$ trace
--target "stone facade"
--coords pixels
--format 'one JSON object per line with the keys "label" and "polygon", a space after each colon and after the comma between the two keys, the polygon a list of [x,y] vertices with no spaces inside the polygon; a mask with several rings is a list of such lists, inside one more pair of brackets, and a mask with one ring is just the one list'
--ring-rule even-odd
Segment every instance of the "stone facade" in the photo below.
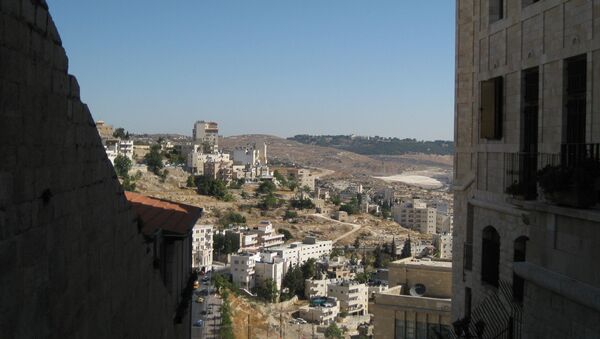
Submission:
{"label": "stone facade", "polygon": [[173,320],[175,308],[158,272],[153,266],[152,254],[140,232],[136,216],[126,199],[104,150],[93,119],[87,106],[80,101],[79,86],[74,76],[68,74],[68,60],[45,0],[1,0],[0,5],[0,159],[0,238],[0,332],[4,338],[176,338],[189,334],[189,323],[175,324]]}
{"label": "stone facade", "polygon": [[[540,1],[458,0],[456,14],[455,178],[452,319],[457,320],[470,316],[473,322],[487,317],[485,337],[491,337],[503,331],[518,331],[523,338],[573,338],[596,337],[600,331],[600,276],[595,268],[600,258],[600,213],[596,210],[558,207],[545,202],[533,178],[541,167],[560,161],[564,166],[564,149],[569,144],[583,145],[600,142],[600,66],[600,0],[544,0]],[[570,91],[580,88],[580,113],[573,110]],[[524,184],[517,200],[505,192],[514,184]],[[583,70],[574,83],[569,77],[575,64]],[[572,119],[575,114],[581,114],[576,126]]]}

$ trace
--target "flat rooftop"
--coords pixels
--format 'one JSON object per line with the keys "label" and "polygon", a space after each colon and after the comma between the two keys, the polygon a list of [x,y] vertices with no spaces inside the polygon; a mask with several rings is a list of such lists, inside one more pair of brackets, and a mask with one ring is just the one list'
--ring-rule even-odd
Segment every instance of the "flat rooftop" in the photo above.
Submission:
{"label": "flat rooftop", "polygon": [[399,266],[404,265],[408,267],[418,267],[445,268],[451,270],[452,266],[452,262],[450,261],[433,260],[423,259],[408,258],[399,260],[389,263],[393,266]]}

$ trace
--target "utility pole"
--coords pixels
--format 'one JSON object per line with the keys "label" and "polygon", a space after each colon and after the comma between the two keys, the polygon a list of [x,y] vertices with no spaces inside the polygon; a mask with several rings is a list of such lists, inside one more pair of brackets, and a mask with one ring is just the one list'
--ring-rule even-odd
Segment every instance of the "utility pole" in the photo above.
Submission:
{"label": "utility pole", "polygon": [[251,335],[250,314],[248,314],[248,339],[251,339]]}
{"label": "utility pole", "polygon": [[282,317],[282,313],[280,313],[280,324],[279,333],[280,331],[279,335],[280,339],[284,338],[283,337],[283,332]]}

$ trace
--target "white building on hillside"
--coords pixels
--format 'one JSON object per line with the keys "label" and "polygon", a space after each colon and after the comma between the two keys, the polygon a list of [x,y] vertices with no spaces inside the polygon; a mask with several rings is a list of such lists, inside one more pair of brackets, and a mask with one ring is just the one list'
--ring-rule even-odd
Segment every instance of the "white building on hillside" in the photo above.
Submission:
{"label": "white building on hillside", "polygon": [[452,242],[453,238],[451,233],[444,233],[442,234],[437,234],[433,235],[433,242],[436,249],[439,253],[441,259],[452,259]]}
{"label": "white building on hillside", "polygon": [[231,255],[231,260],[230,258],[231,265],[230,269],[233,283],[240,288],[244,288],[250,290],[255,286],[255,270],[256,262],[260,260],[260,254],[244,253],[237,254]]}
{"label": "white building on hillside", "polygon": [[411,201],[407,201],[393,207],[392,214],[395,221],[402,225],[402,226],[428,234],[435,234],[436,232],[437,210],[432,207],[428,207],[426,202],[419,199],[414,199]]}
{"label": "white building on hillside", "polygon": [[194,125],[193,130],[193,142],[198,145],[207,145],[209,149],[203,149],[203,152],[209,153],[213,153],[218,151],[218,133],[219,131],[217,122],[196,121]]}
{"label": "white building on hillside", "polygon": [[287,268],[288,267],[296,265],[301,265],[309,259],[311,258],[318,259],[322,257],[327,256],[331,253],[332,247],[332,241],[328,240],[324,241],[319,241],[312,237],[306,237],[303,242],[295,242],[290,244],[269,248],[270,251],[278,253],[279,256],[286,261]]}
{"label": "white building on hillside", "polygon": [[346,281],[328,283],[327,297],[334,297],[338,299],[340,303],[340,312],[346,312],[350,315],[364,315],[368,314],[368,287],[366,284],[362,284],[355,281],[346,280]]}
{"label": "white building on hillside", "polygon": [[192,234],[193,239],[192,246],[192,267],[207,271],[212,270],[213,256],[213,225],[198,225],[198,224],[193,227]]}

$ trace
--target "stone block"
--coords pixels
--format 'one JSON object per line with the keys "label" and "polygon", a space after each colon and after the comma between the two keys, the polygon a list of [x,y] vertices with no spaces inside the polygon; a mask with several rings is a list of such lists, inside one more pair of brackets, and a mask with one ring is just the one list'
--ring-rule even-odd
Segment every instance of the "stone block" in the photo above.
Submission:
{"label": "stone block", "polygon": [[25,68],[26,60],[17,52],[11,49],[4,47],[0,46],[0,60],[3,60],[0,63],[0,77],[11,82],[20,83],[24,83],[23,75],[25,74]]}
{"label": "stone block", "polygon": [[71,75],[68,75],[69,79],[69,95],[71,98],[75,98],[79,99],[80,97],[80,87],[77,80],[75,76]]}
{"label": "stone block", "polygon": [[49,37],[55,44],[63,46],[62,45],[62,41],[58,32],[58,30],[51,16],[49,16],[48,19],[48,27],[47,32]]}
{"label": "stone block", "polygon": [[20,3],[19,1],[7,0],[2,0],[4,1],[0,1],[0,11],[13,16],[17,16],[20,15]]}
{"label": "stone block", "polygon": [[48,10],[42,6],[37,6],[36,8],[35,23],[36,28],[40,30],[44,33],[46,33],[47,29],[48,19],[49,15],[48,14]]}
{"label": "stone block", "polygon": [[25,0],[21,1],[21,17],[29,24],[35,25],[35,22],[36,8],[32,1],[28,0]]}
{"label": "stone block", "polygon": [[31,30],[24,22],[20,21],[13,17],[4,17],[4,24],[5,38],[3,43],[7,48],[12,49],[16,51],[26,53],[29,47],[29,45]]}
{"label": "stone block", "polygon": [[68,59],[64,49],[61,45],[55,45],[53,48],[53,54],[52,63],[54,68],[59,71],[66,72],[67,72],[68,68]]}
{"label": "stone block", "polygon": [[52,92],[57,94],[66,96],[68,93],[68,81],[67,74],[64,72],[56,70],[52,72]]}

